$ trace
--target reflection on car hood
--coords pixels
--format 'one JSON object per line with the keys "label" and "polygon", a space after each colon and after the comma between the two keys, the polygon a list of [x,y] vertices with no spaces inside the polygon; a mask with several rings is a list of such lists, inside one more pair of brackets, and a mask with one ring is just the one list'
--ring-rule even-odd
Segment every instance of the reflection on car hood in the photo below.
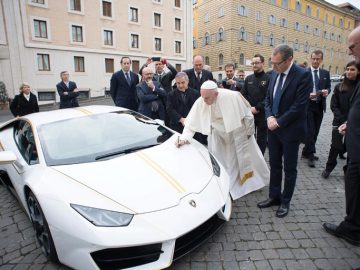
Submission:
{"label": "reflection on car hood", "polygon": [[161,145],[104,161],[88,163],[58,166],[52,167],[56,170],[123,205],[137,213],[143,213],[150,212],[172,207],[178,204],[181,198],[191,193],[199,193],[209,182],[212,176],[212,169],[207,156],[203,156],[194,146],[187,145],[179,149],[175,148],[173,139],[169,139],[167,142]]}

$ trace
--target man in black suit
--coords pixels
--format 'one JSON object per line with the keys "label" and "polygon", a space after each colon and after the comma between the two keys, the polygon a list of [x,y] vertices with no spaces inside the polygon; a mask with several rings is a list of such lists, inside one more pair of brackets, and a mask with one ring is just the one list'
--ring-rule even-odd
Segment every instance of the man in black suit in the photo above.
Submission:
{"label": "man in black suit", "polygon": [[75,82],[71,81],[69,81],[69,72],[67,71],[63,71],[60,73],[61,81],[56,85],[57,91],[60,97],[60,109],[66,108],[79,107],[79,102],[78,104],[77,98],[79,95],[79,91]]}
{"label": "man in black suit", "polygon": [[222,87],[227,89],[240,92],[242,90],[244,83],[243,81],[240,81],[240,79],[236,78],[235,73],[235,68],[234,64],[229,63],[231,64],[226,64],[225,67],[226,78],[223,79],[222,83]]}
{"label": "man in black suit", "polygon": [[[313,85],[310,71],[293,64],[293,49],[286,45],[280,45],[274,49],[271,57],[271,61],[274,69],[271,75],[265,103],[265,113],[267,121],[268,131],[268,142],[270,166],[270,175],[269,198],[262,202],[258,203],[258,208],[264,208],[276,205],[280,205],[276,212],[276,216],[281,218],[287,215],[290,207],[290,203],[295,187],[297,175],[297,164],[299,145],[306,133],[306,122],[308,101],[308,97]],[[282,174],[283,166],[285,175],[284,180],[284,188],[282,192]]]}
{"label": "man in black suit", "polygon": [[[360,115],[360,82],[358,82],[350,101],[350,110],[348,116],[347,122],[339,127],[339,131],[343,134],[345,134],[345,141],[348,159],[348,165],[345,178],[346,218],[337,226],[330,223],[324,223],[323,226],[327,232],[333,235],[344,239],[353,245],[360,246],[360,166]],[[353,55],[357,61],[360,61],[360,28],[359,26],[350,33],[348,40],[349,48],[348,46],[349,55]]]}
{"label": "man in black suit", "polygon": [[242,92],[243,95],[249,102],[251,106],[251,111],[254,116],[255,130],[257,143],[263,155],[266,149],[267,139],[267,125],[265,115],[265,99],[269,82],[270,76],[264,72],[264,57],[259,54],[255,54],[252,60],[252,65],[254,73],[246,77]]}
{"label": "man in black suit", "polygon": [[142,71],[142,81],[136,86],[137,96],[139,100],[139,105],[138,112],[153,119],[160,119],[165,121],[165,106],[163,102],[163,98],[165,98],[167,94],[158,81],[152,81],[153,76],[153,72],[151,68],[145,67]]}
{"label": "man in black suit", "polygon": [[121,58],[121,64],[122,70],[118,71],[113,74],[110,83],[110,93],[115,105],[121,107],[136,111],[138,108],[138,101],[136,91],[136,86],[139,82],[139,78],[138,75],[131,71],[130,72],[131,60],[129,57],[125,56]]}
{"label": "man in black suit", "polygon": [[195,89],[200,92],[200,88],[203,82],[207,81],[208,80],[213,80],[213,76],[211,72],[204,69],[204,61],[203,57],[199,55],[195,55],[193,58],[193,68],[191,69],[184,70],[184,72],[188,75],[189,81],[189,87]]}
{"label": "man in black suit", "polygon": [[302,152],[302,156],[308,159],[308,165],[311,167],[315,167],[315,160],[318,159],[314,154],[317,152],[315,147],[321,124],[322,123],[323,115],[326,110],[326,98],[331,90],[331,86],[330,75],[328,71],[323,69],[319,68],[323,60],[323,52],[320,50],[316,50],[311,53],[310,62],[310,66],[309,70],[311,71],[313,83],[313,89],[309,97],[308,120],[308,133],[306,138],[305,145]]}

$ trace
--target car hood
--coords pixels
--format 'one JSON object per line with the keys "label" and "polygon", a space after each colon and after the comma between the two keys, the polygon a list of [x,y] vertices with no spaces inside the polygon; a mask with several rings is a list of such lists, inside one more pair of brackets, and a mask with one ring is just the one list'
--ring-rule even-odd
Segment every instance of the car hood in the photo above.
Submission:
{"label": "car hood", "polygon": [[191,145],[186,145],[178,150],[170,140],[161,145],[144,150],[107,160],[89,163],[55,166],[51,167],[59,172],[109,198],[128,208],[136,213],[144,213],[161,210],[172,207],[178,204],[183,197],[191,193],[200,193],[206,186],[213,176],[213,172],[208,154],[204,151],[201,152]]}

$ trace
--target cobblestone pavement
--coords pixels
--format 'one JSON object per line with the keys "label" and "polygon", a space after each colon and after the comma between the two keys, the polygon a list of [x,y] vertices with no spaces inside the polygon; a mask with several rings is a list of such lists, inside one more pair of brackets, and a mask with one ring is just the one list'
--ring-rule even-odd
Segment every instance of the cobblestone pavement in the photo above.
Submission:
{"label": "cobblestone pavement", "polygon": [[[316,168],[309,168],[304,159],[299,159],[297,186],[293,198],[289,215],[283,219],[275,218],[275,207],[261,210],[255,206],[260,201],[267,197],[268,188],[248,195],[236,201],[233,206],[232,219],[206,243],[196,250],[176,262],[170,269],[227,269],[231,270],[244,269],[321,269],[348,270],[360,267],[360,248],[351,245],[326,233],[322,228],[322,222],[330,222],[339,223],[345,215],[344,184],[342,169],[344,161],[340,160],[338,165],[329,178],[325,180],[319,176],[325,165],[331,138],[331,123],[332,115],[329,111],[324,118],[317,145],[319,160],[316,164]],[[7,269],[69,269],[64,266],[58,265],[47,261],[38,248],[30,222],[16,200],[0,184],[0,270]],[[112,103],[108,100],[98,100],[93,103]]]}

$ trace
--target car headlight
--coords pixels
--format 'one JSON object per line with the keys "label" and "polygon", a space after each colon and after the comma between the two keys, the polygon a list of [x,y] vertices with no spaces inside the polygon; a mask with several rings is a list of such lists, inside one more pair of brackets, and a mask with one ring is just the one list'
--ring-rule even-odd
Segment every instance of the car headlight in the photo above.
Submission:
{"label": "car headlight", "polygon": [[133,215],[131,214],[118,212],[107,210],[90,207],[79,205],[74,204],[70,204],[72,208],[76,210],[76,211],[90,222],[96,226],[111,227],[116,227],[125,226],[129,225],[133,217]]}
{"label": "car headlight", "polygon": [[213,169],[213,173],[218,177],[220,176],[220,167],[218,163],[212,154],[209,152],[210,159],[212,164]]}

